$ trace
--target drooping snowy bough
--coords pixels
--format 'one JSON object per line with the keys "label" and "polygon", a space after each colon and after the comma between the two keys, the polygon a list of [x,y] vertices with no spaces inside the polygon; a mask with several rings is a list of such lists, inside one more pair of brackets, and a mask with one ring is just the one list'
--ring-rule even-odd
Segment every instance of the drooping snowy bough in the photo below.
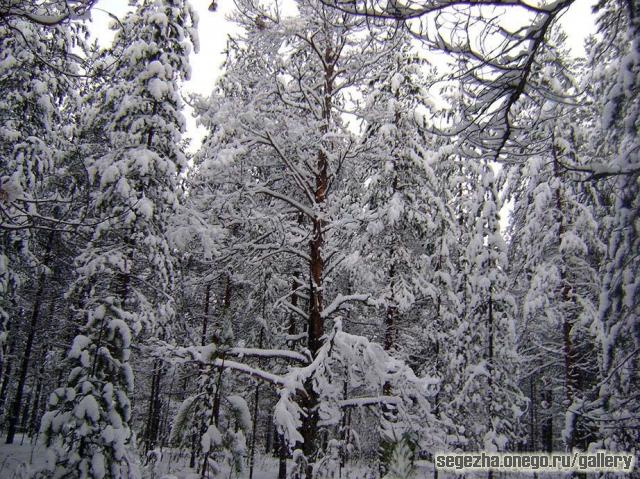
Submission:
{"label": "drooping snowy bough", "polygon": [[[227,369],[273,385],[279,398],[275,406],[273,416],[276,427],[283,436],[290,450],[301,449],[304,443],[304,431],[309,425],[310,414],[318,415],[316,435],[324,430],[339,426],[347,409],[369,407],[377,414],[379,432],[395,444],[410,436],[413,444],[425,451],[434,452],[446,447],[445,436],[446,429],[433,412],[433,400],[440,387],[440,380],[432,376],[418,377],[408,365],[390,355],[381,345],[362,336],[350,334],[343,330],[341,317],[333,320],[333,328],[326,336],[314,359],[302,365],[289,366],[285,374],[276,374],[238,361],[226,359],[227,356],[235,356],[258,357],[274,360],[283,358],[299,364],[304,357],[283,350],[251,349],[245,351],[241,348],[217,349],[214,345],[183,347],[176,347],[163,343],[157,349],[161,356],[175,363],[197,363],[202,368]],[[187,415],[182,410],[191,410],[198,398],[189,397],[183,404],[177,419]],[[312,412],[306,408],[305,401],[311,393],[316,399],[317,406]],[[318,450],[316,456],[302,459],[320,466],[322,451]],[[201,437],[203,441],[211,440],[210,426]],[[302,451],[296,451],[294,457],[303,457]],[[392,410],[393,414],[383,414],[383,410]],[[382,390],[390,390],[392,394],[384,394]],[[222,445],[222,438],[215,444]]]}

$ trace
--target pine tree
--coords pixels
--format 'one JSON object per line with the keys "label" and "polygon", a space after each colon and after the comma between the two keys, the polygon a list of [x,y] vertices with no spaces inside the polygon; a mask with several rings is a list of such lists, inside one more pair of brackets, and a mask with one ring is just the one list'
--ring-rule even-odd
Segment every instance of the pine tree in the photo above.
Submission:
{"label": "pine tree", "polygon": [[161,335],[172,314],[171,301],[167,301],[172,274],[172,258],[166,235],[167,219],[177,205],[177,176],[187,163],[180,146],[180,136],[184,128],[180,98],[177,91],[178,82],[189,75],[188,56],[193,35],[192,10],[183,2],[143,1],[123,20],[111,50],[105,54],[105,61],[120,57],[111,80],[98,86],[93,102],[85,111],[86,139],[96,142],[94,154],[85,161],[93,188],[91,201],[97,227],[91,231],[87,248],[75,259],[77,275],[72,290],[81,300],[76,314],[82,331],[74,340],[68,357],[73,367],[65,387],[56,390],[50,400],[51,409],[41,424],[49,446],[47,470],[49,475],[77,474],[83,477],[136,477],[135,436],[130,428],[131,417],[130,396],[133,391],[133,376],[130,361],[131,339],[145,327]]}
{"label": "pine tree", "polygon": [[410,446],[409,441],[405,438],[396,443],[391,456],[389,471],[384,477],[387,479],[411,479],[414,475],[414,470],[415,468],[413,462],[414,458],[414,454]]}
{"label": "pine tree", "polygon": [[[353,190],[362,189],[361,200],[366,206],[362,215],[362,229],[354,238],[353,256],[348,259],[352,282],[368,288],[381,311],[382,321],[380,340],[387,351],[406,360],[418,373],[445,376],[444,369],[449,365],[446,336],[454,324],[458,306],[457,294],[451,292],[456,279],[452,258],[456,251],[455,222],[450,185],[452,163],[443,148],[443,143],[429,133],[432,126],[427,123],[427,117],[432,111],[432,99],[422,85],[428,83],[423,71],[429,66],[412,48],[407,37],[397,35],[395,52],[382,62],[369,84],[361,114],[366,123],[363,142],[368,148],[353,170],[357,172]],[[397,435],[393,430],[396,419],[393,409],[382,408],[389,430],[382,430],[381,458],[383,471],[398,441]],[[389,384],[383,386],[384,394],[392,394]],[[436,401],[446,403],[439,395]],[[419,437],[422,433],[413,431]]]}
{"label": "pine tree", "polygon": [[469,242],[466,246],[464,269],[464,322],[453,339],[463,357],[462,386],[455,400],[458,407],[462,408],[469,424],[475,425],[466,432],[467,448],[471,450],[503,451],[515,448],[519,438],[519,420],[524,408],[524,399],[517,385],[519,365],[515,340],[515,319],[516,305],[508,290],[506,246],[501,234],[499,222],[499,199],[497,191],[497,180],[491,167],[485,163],[477,169],[475,195],[468,197],[466,206],[470,227]]}
{"label": "pine tree", "polygon": [[[599,283],[598,266],[604,248],[599,238],[595,206],[589,186],[581,182],[579,173],[567,171],[567,164],[584,167],[589,161],[588,147],[587,116],[577,108],[549,102],[541,113],[533,103],[523,108],[523,114],[536,119],[538,126],[533,132],[523,132],[520,143],[534,150],[521,161],[508,166],[506,190],[512,195],[513,211],[509,230],[512,291],[522,305],[518,312],[519,351],[530,363],[538,365],[532,373],[522,378],[521,387],[527,390],[531,401],[528,446],[532,450],[556,450],[563,446],[568,450],[578,447],[587,449],[594,427],[580,415],[575,413],[589,394],[595,379],[592,372],[597,365],[592,328],[596,319]],[[549,48],[545,54],[545,67],[536,74],[554,96],[577,94],[578,86],[574,76],[579,73],[581,63],[559,48]],[[559,41],[565,37],[561,32],[553,32]]]}
{"label": "pine tree", "polygon": [[596,399],[581,410],[596,420],[600,428],[598,446],[617,451],[637,451],[637,432],[640,404],[632,391],[638,388],[638,347],[640,343],[638,328],[640,314],[638,298],[639,257],[637,253],[640,246],[637,224],[640,209],[638,176],[640,171],[637,154],[638,97],[640,64],[638,60],[640,13],[638,2],[600,1],[596,6],[599,15],[597,28],[605,38],[610,38],[615,46],[604,40],[592,41],[589,50],[588,72],[583,79],[594,97],[593,108],[587,110],[597,118],[590,132],[591,161],[587,169],[578,165],[577,170],[588,173],[591,179],[601,182],[596,186],[602,193],[601,211],[602,237],[607,246],[601,271],[602,285],[599,301],[599,318],[595,327],[600,345],[600,379]]}
{"label": "pine tree", "polygon": [[[592,372],[597,365],[591,329],[596,320],[597,302],[599,282],[596,266],[604,248],[598,236],[594,210],[589,204],[587,193],[576,177],[572,178],[562,171],[559,159],[575,150],[570,148],[571,142],[558,138],[551,148],[556,160],[547,161],[543,156],[529,159],[522,173],[523,188],[515,197],[511,244],[512,270],[515,274],[512,283],[522,289],[522,303],[520,325],[520,348],[523,355],[539,365],[546,384],[541,384],[536,376],[530,377],[526,384],[530,390],[533,408],[543,399],[547,405],[545,430],[555,429],[559,432],[566,425],[563,441],[568,451],[580,443],[584,449],[589,443],[589,430],[576,431],[574,422],[582,419],[573,413],[585,399],[593,385]],[[547,438],[544,448],[556,450],[552,443],[557,437]],[[554,356],[554,361],[549,360],[550,351]],[[536,438],[531,436],[530,440],[535,444]]]}
{"label": "pine tree", "polygon": [[[348,314],[354,301],[365,301],[369,295],[351,292],[343,262],[351,254],[349,243],[357,232],[360,193],[347,182],[348,175],[359,170],[355,163],[373,143],[362,145],[345,126],[339,110],[347,103],[343,93],[349,88],[365,84],[386,51],[384,46],[358,37],[366,25],[361,21],[341,23],[341,16],[314,2],[300,2],[298,18],[281,18],[276,8],[268,10],[244,3],[241,19],[246,36],[230,43],[228,63],[218,91],[211,97],[206,119],[212,133],[198,159],[197,189],[203,193],[192,201],[201,216],[213,222],[209,231],[225,232],[216,246],[256,297],[264,300],[271,317],[264,319],[272,346],[279,349],[232,348],[228,355],[260,357],[272,364],[278,358],[289,360],[288,372],[278,365],[262,368],[221,358],[214,361],[217,368],[227,367],[276,384],[280,397],[273,416],[281,434],[296,453],[301,474],[311,477],[324,461],[319,439],[337,433],[346,408],[380,405],[379,390],[388,378],[392,389],[398,385],[390,372],[396,360],[387,354],[375,360],[381,375],[364,382],[357,371],[349,372],[349,356],[364,369],[368,356],[380,347],[357,335],[343,335],[340,322],[328,335],[330,321],[343,312]],[[396,406],[412,418],[429,416],[428,391],[415,392],[431,380],[416,378],[405,366],[398,365],[406,374],[408,396],[416,395],[415,404],[403,395]],[[257,264],[271,272],[268,281],[275,297],[244,272]],[[362,44],[373,58],[358,52]],[[329,340],[334,335],[346,344]],[[236,261],[251,258],[249,265]],[[411,428],[406,421],[398,429]],[[244,330],[257,330],[248,323]]]}
{"label": "pine tree", "polygon": [[[76,147],[73,143],[76,133],[74,126],[78,105],[77,89],[79,84],[80,60],[68,53],[75,46],[82,49],[82,27],[62,25],[44,27],[20,17],[8,17],[0,29],[0,42],[2,46],[0,77],[0,111],[4,120],[0,133],[0,152],[2,171],[0,178],[1,215],[0,290],[3,294],[0,303],[0,341],[7,340],[9,316],[15,324],[20,316],[26,316],[25,341],[19,359],[15,388],[7,416],[7,442],[12,443],[17,429],[33,358],[40,348],[36,333],[43,328],[44,319],[61,298],[51,282],[65,266],[69,252],[61,246],[82,221],[83,215],[82,201],[86,186]],[[2,403],[6,400],[12,367],[9,360],[3,380]],[[21,343],[21,338],[10,338],[10,349]]]}

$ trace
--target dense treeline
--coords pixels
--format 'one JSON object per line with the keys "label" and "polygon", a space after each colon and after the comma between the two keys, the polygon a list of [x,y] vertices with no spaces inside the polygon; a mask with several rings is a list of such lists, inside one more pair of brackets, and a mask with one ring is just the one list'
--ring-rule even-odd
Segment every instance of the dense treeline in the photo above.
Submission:
{"label": "dense treeline", "polygon": [[91,1],[51,0],[35,3],[0,0],[0,317],[1,321],[0,410],[5,442],[40,441],[47,452],[44,467],[32,469],[34,477],[132,478],[150,474],[163,453],[182,458],[202,478],[243,471],[252,476],[258,455],[271,454],[279,460],[278,477],[343,477],[355,466],[377,477],[409,478],[415,459],[430,461],[440,451],[560,451],[605,449],[635,453],[640,442],[639,351],[640,177],[640,1],[601,0],[593,6],[599,32],[588,39],[585,58],[576,58],[562,47],[565,38],[556,21],[574,2],[424,0],[420,3],[298,0],[290,5],[236,0],[238,33],[227,42],[224,69],[210,97],[190,100],[208,135],[195,155],[187,154],[181,86],[190,76],[189,54],[198,47],[197,15],[186,0],[140,0],[116,23],[113,45],[106,47],[89,42]]}

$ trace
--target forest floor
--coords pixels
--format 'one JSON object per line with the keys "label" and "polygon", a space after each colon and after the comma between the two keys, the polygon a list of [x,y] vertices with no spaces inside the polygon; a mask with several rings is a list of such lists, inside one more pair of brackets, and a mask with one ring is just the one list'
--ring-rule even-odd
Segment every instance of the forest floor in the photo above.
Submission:
{"label": "forest floor", "polygon": [[[12,445],[0,444],[0,479],[22,479],[28,477],[28,472],[41,467],[44,463],[44,447],[40,444],[32,445],[28,437],[22,438],[19,434]],[[188,455],[174,451],[165,451],[160,461],[156,464],[148,464],[142,468],[143,479],[200,479],[202,476],[188,466]],[[256,458],[253,479],[277,479],[278,459],[268,455],[261,455]],[[370,469],[353,464],[348,466],[339,474],[326,476],[337,479],[375,479]],[[425,461],[417,461],[414,476],[417,479],[429,478],[433,477],[433,465]],[[242,474],[232,474],[228,472],[223,472],[220,477],[231,479],[249,479],[249,469],[247,466]],[[451,477],[460,477],[454,473],[450,475],[441,473],[440,477],[444,479]],[[507,477],[522,477],[512,474]],[[292,467],[292,462],[288,460],[288,466]],[[481,475],[477,477],[485,477]]]}
{"label": "forest floor", "polygon": [[2,438],[2,444],[0,444],[0,479],[17,479],[23,477],[27,471],[27,465],[31,463],[38,465],[42,464],[42,446],[32,446],[28,437],[23,438],[21,435],[16,435],[14,444],[4,444],[4,438]]}
{"label": "forest floor", "polygon": [[[0,444],[0,479],[22,479],[28,476],[28,472],[41,467],[44,463],[44,447],[40,444],[31,444],[29,438],[18,435],[13,445]],[[154,465],[148,463],[143,469],[143,479],[200,479],[200,474],[188,467],[188,455],[169,451],[165,451],[160,462]],[[277,479],[278,459],[268,455],[261,455],[256,458],[253,479]],[[340,475],[335,475],[336,479],[341,476],[342,479],[373,479],[371,472],[362,467],[351,465],[344,469]],[[432,477],[431,465],[420,461],[417,465],[415,478],[421,478]],[[223,473],[221,477],[232,479],[247,479],[250,471],[247,466],[242,474]],[[288,461],[291,468],[292,462]]]}

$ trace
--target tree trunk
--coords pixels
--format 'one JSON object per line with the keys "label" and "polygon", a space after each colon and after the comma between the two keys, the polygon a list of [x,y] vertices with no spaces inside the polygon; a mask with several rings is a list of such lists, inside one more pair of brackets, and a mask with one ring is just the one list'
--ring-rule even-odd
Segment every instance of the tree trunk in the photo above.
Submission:
{"label": "tree trunk", "polygon": [[[385,333],[383,346],[385,351],[391,350],[395,344],[396,328],[398,310],[397,306],[392,304],[387,306],[385,314]],[[381,434],[378,456],[379,462],[379,472],[382,477],[388,472],[389,465],[388,462],[391,452],[395,446],[395,441],[401,438],[388,439]],[[386,403],[382,403],[381,408],[381,413],[385,421],[392,423],[397,420],[397,411],[395,406]],[[387,381],[383,384],[382,393],[387,396],[392,394],[392,388],[390,383]]]}
{"label": "tree trunk", "polygon": [[[222,389],[222,380],[224,371],[224,367],[221,367],[218,372],[218,377],[214,397],[213,411],[214,425],[217,427],[219,423]],[[221,317],[224,319],[226,316],[230,307],[232,292],[231,278],[228,273],[226,276],[226,282],[223,300],[223,305]],[[223,366],[225,359],[224,351],[220,356]],[[220,326],[224,328],[224,324]]]}
{"label": "tree trunk", "polygon": [[[212,414],[210,418],[209,425],[219,426],[221,401],[222,392],[224,367],[225,356],[224,351],[220,356],[222,363],[222,367],[219,367],[215,390],[213,396]],[[230,307],[231,302],[232,290],[231,277],[228,273],[226,277],[222,306],[221,317],[224,320]],[[210,454],[209,450],[205,455],[203,459],[201,474],[202,479],[205,479]],[[221,338],[217,342],[219,346],[222,343]],[[220,325],[224,328],[224,324]]]}
{"label": "tree trunk", "polygon": [[[348,460],[348,448],[347,448],[350,438],[350,433],[349,435],[351,411],[347,410],[343,415],[340,428],[340,438],[341,442],[340,446],[339,467],[339,477],[342,477],[342,472]],[[343,398],[344,400],[348,399],[348,384],[345,380],[343,388]],[[348,365],[345,369],[345,378],[348,373]]]}
{"label": "tree trunk", "polygon": [[127,256],[125,262],[125,272],[118,273],[117,278],[116,290],[121,301],[121,306],[123,310],[126,310],[126,303],[129,296],[129,292],[132,274],[131,271],[127,271],[127,263],[131,269],[133,263],[135,248],[135,244],[132,238],[134,230],[132,226],[131,235],[125,236],[125,240],[124,240],[127,251]]}
{"label": "tree trunk", "polygon": [[[561,302],[563,345],[562,349],[564,358],[565,391],[566,409],[568,409],[573,401],[574,395],[577,388],[577,370],[574,359],[574,348],[571,333],[573,323],[568,306],[572,299],[572,288],[568,280],[563,256],[561,252],[562,266],[560,269],[560,284],[558,292]],[[565,233],[565,218],[561,187],[560,186],[555,190],[556,202],[556,208],[560,216],[559,220],[558,235],[558,248],[560,248],[563,234]],[[560,166],[554,149],[554,174],[559,180],[561,177]],[[573,432],[569,437],[565,438],[566,442],[565,446],[567,451],[571,451],[574,446]]]}
{"label": "tree trunk", "polygon": [[[323,254],[325,220],[323,216],[328,185],[328,160],[326,152],[321,148],[318,152],[315,173],[315,186],[314,199],[316,216],[312,219],[313,237],[309,243],[310,249],[310,284],[308,330],[308,350],[314,358],[322,345],[322,338],[324,334],[324,320],[322,316],[323,304],[323,277],[325,265]],[[303,450],[307,463],[305,474],[307,479],[313,479],[313,465],[317,452],[318,396],[313,387],[313,382],[310,377],[304,384],[306,395],[301,401],[303,409],[306,413],[304,417],[301,432],[304,441]],[[325,67],[324,76],[324,93],[323,118],[326,123],[320,128],[323,134],[327,133],[331,116],[335,58],[332,48],[328,47],[324,53],[324,63]]]}
{"label": "tree trunk", "polygon": [[279,453],[279,462],[278,475],[278,479],[286,479],[287,475],[287,468],[286,464],[288,451],[287,450],[287,445],[283,435],[278,435]]}
{"label": "tree trunk", "polygon": [[[489,420],[491,421],[497,414],[494,404],[495,400],[493,388],[494,386],[493,376],[494,346],[494,321],[493,308],[492,287],[489,291],[488,310],[488,359],[487,365],[488,375],[488,396],[490,411]],[[488,470],[487,479],[493,479],[493,470]]]}
{"label": "tree trunk", "polygon": [[[27,430],[27,427],[29,423],[31,406],[32,394],[31,389],[26,395],[24,401],[24,405],[22,410],[20,424],[20,429],[24,432],[21,441],[21,445],[24,440],[24,434]],[[34,384],[31,384],[32,389]]]}
{"label": "tree trunk", "polygon": [[196,463],[197,449],[197,435],[195,432],[192,434],[191,441],[191,451],[189,465],[190,468],[195,468]]}
{"label": "tree trunk", "polygon": [[[300,279],[300,274],[298,270],[293,273],[292,288],[291,305],[297,309],[299,301],[299,296],[296,290],[301,286]],[[289,316],[289,322],[287,332],[287,334],[291,337],[295,336],[297,332],[295,315],[296,317],[296,312],[291,312]],[[295,343],[294,339],[287,342],[289,348],[293,348]]]}
{"label": "tree trunk", "polygon": [[145,449],[147,452],[155,448],[158,439],[160,416],[161,403],[160,392],[160,384],[162,377],[162,373],[161,362],[158,360],[154,360],[153,367],[151,389],[147,413],[147,420],[145,430]]}
{"label": "tree trunk", "polygon": [[29,432],[29,436],[33,436],[34,432],[37,431],[38,419],[39,418],[42,389],[45,364],[44,357],[42,357],[39,370],[37,376],[36,380],[36,384],[33,401],[28,431]]}
{"label": "tree trunk", "polygon": [[[13,365],[16,342],[16,336],[15,331],[12,330],[14,322],[10,322],[10,340],[8,346],[8,351],[6,357],[6,362],[3,377],[2,384],[0,388],[0,411],[3,411],[7,396],[9,382],[12,378]],[[18,322],[21,324],[24,316],[24,311],[21,307],[19,310]]]}
{"label": "tree trunk", "polygon": [[549,388],[543,392],[543,400],[545,401],[546,405],[545,409],[547,410],[546,417],[543,422],[542,429],[542,439],[544,447],[545,452],[553,453],[553,415],[551,414],[551,410],[553,398],[552,390]]}
{"label": "tree trunk", "polygon": [[536,407],[537,403],[535,397],[536,395],[535,382],[532,376],[529,380],[530,390],[530,438],[528,450],[532,452],[537,450],[536,425]]}
{"label": "tree trunk", "polygon": [[207,344],[207,331],[209,316],[210,299],[211,283],[209,283],[206,288],[205,297],[204,309],[203,313],[202,332],[201,345],[203,346]]}
{"label": "tree trunk", "polygon": [[35,336],[40,315],[40,310],[43,299],[44,291],[47,277],[46,272],[50,260],[53,241],[54,231],[51,231],[48,237],[43,264],[43,268],[38,278],[38,284],[32,311],[28,334],[20,368],[18,384],[11,409],[6,440],[6,444],[12,444],[14,439],[19,419],[21,409],[24,390],[26,383],[30,360]]}
{"label": "tree trunk", "polygon": [[[321,314],[323,307],[322,282],[323,278],[324,262],[322,255],[322,248],[324,241],[322,230],[323,226],[323,220],[314,220],[314,237],[310,243],[310,286],[311,290],[309,306],[309,315],[307,332],[308,336],[308,348],[312,357],[315,357],[322,344],[321,338],[324,334],[324,321]],[[305,413],[301,429],[303,440],[302,450],[307,460],[307,467],[305,474],[307,479],[312,479],[313,473],[312,464],[317,452],[317,424],[319,419],[317,410],[318,404],[318,396],[313,386],[313,381],[310,377],[304,384],[305,394],[301,402],[301,406]],[[324,186],[319,180],[316,198],[324,202]],[[326,159],[323,152],[319,156],[324,159],[319,160],[319,170],[326,172]]]}
{"label": "tree trunk", "polygon": [[[260,385],[258,381],[255,386],[254,401],[254,407],[252,417],[252,435],[250,449],[250,454],[249,463],[250,461],[249,479],[253,479],[254,464],[256,443],[256,438],[258,418],[258,409],[260,397]],[[261,329],[259,338],[258,347],[261,349],[263,346],[263,334],[265,330]],[[263,303],[263,320],[264,318],[264,301]]]}
{"label": "tree trunk", "polygon": [[260,391],[259,384],[256,384],[255,388],[254,399],[254,408],[252,416],[253,423],[252,424],[252,436],[250,448],[250,452],[249,463],[250,461],[249,479],[253,479],[253,475],[255,458],[256,439],[257,429],[258,409],[258,405],[260,397],[259,393]]}
{"label": "tree trunk", "polygon": [[273,420],[273,415],[270,415],[268,424],[265,436],[265,441],[264,450],[265,454],[271,454],[275,451],[274,440],[273,441],[274,434],[273,429],[274,431]]}

